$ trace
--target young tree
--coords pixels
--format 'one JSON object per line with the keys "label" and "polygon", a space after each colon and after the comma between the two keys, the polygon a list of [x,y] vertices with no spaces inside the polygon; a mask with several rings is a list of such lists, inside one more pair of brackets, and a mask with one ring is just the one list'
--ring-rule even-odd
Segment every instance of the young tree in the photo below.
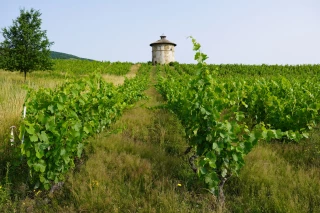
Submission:
{"label": "young tree", "polygon": [[46,35],[46,30],[41,30],[41,26],[42,20],[40,19],[41,13],[37,10],[31,9],[29,12],[24,9],[20,9],[20,15],[17,19],[13,21],[13,25],[7,28],[3,28],[2,32],[4,39],[4,41],[0,43],[0,53],[2,60],[2,67],[7,70],[12,71],[19,71],[24,73],[25,81],[27,72],[35,70],[48,70],[52,68],[52,63],[50,57],[50,46],[54,43],[49,41]]}

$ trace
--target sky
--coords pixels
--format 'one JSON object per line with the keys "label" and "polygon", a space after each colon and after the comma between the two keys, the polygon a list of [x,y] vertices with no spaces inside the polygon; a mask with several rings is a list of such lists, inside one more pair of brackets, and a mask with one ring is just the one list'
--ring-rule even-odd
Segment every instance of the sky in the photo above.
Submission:
{"label": "sky", "polygon": [[[175,51],[175,60],[181,63],[195,63],[191,40],[188,36],[193,36],[202,46],[202,51],[209,56],[207,63],[214,64],[320,64],[320,0],[193,0],[160,0],[156,1],[146,0],[76,0],[56,0],[52,1],[36,0],[0,0],[0,28],[11,26],[13,20],[17,18],[23,8],[29,10],[33,8],[41,11],[42,29],[47,31],[48,39],[55,44],[51,46],[51,50],[75,55],[81,57],[102,61],[117,61],[144,62],[151,61],[151,50],[150,43],[160,39],[160,35],[165,34],[169,40],[177,44]],[[0,43],[4,39],[1,32]]]}

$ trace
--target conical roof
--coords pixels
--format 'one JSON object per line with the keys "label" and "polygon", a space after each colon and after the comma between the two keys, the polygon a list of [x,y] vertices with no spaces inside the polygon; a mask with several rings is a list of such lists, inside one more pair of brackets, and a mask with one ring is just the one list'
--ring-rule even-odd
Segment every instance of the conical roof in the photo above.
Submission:
{"label": "conical roof", "polygon": [[160,36],[161,39],[156,41],[156,42],[151,43],[150,46],[156,45],[159,44],[170,44],[176,46],[176,44],[168,40],[167,40],[165,35]]}

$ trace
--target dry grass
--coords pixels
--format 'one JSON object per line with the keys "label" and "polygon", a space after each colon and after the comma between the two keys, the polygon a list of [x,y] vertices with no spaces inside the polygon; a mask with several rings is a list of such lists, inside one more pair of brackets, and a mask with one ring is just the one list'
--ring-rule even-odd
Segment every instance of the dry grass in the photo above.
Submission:
{"label": "dry grass", "polygon": [[122,85],[124,83],[125,79],[126,78],[130,79],[135,77],[138,70],[140,66],[140,64],[136,64],[134,65],[133,65],[128,73],[124,76],[120,76],[108,74],[104,74],[103,77],[107,82],[112,83],[117,86],[120,85]]}

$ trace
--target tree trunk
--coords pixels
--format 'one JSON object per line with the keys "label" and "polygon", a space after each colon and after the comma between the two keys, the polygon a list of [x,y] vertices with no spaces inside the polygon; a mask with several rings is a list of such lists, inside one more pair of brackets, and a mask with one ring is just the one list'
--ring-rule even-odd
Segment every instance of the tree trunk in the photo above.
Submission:
{"label": "tree trunk", "polygon": [[192,155],[189,159],[189,163],[194,173],[197,173],[198,170],[194,162],[197,157],[196,155]]}
{"label": "tree trunk", "polygon": [[225,183],[227,179],[228,178],[222,178],[219,184],[219,193],[218,198],[219,208],[223,209],[225,202],[225,197],[223,189]]}
{"label": "tree trunk", "polygon": [[24,82],[26,82],[26,79],[27,71],[24,71]]}

